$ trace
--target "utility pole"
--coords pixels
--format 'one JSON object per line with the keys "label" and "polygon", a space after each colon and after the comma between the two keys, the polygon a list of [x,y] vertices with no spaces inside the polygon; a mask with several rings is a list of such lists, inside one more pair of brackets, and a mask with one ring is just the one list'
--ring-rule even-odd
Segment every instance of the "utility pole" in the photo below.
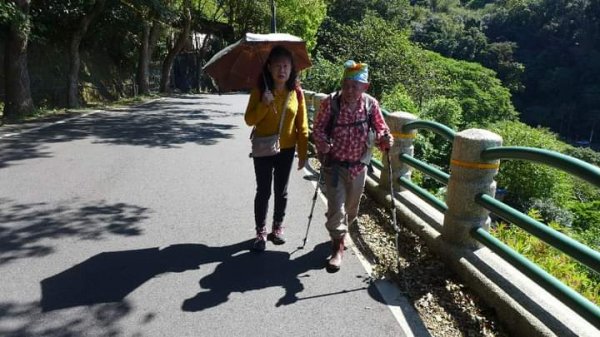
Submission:
{"label": "utility pole", "polygon": [[276,11],[275,0],[271,0],[271,10],[272,14],[271,21],[271,33],[275,33],[277,32],[276,25]]}

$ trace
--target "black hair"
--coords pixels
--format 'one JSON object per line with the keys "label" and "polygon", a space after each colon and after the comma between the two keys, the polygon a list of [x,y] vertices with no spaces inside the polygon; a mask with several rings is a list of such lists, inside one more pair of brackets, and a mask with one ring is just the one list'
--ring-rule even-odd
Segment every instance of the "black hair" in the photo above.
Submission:
{"label": "black hair", "polygon": [[291,68],[290,75],[285,85],[288,90],[293,90],[296,86],[296,81],[297,73],[295,69],[295,65],[292,53],[289,50],[282,46],[278,45],[278,46],[273,47],[264,65],[263,64],[263,69],[258,80],[258,87],[262,95],[266,90],[265,81],[267,86],[272,89],[274,85],[273,77],[268,67],[270,63],[274,61],[282,58],[286,58],[290,60],[291,64]]}

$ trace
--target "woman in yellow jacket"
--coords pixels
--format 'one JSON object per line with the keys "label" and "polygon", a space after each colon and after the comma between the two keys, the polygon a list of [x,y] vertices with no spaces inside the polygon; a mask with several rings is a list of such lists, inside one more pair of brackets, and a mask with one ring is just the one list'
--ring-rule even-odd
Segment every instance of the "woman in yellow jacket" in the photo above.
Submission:
{"label": "woman in yellow jacket", "polygon": [[[283,223],[287,202],[287,190],[294,154],[297,147],[298,157],[298,171],[304,167],[307,157],[308,135],[308,119],[303,95],[300,90],[296,91],[296,75],[292,54],[284,47],[276,46],[272,50],[264,66],[257,88],[252,90],[245,114],[245,120],[247,125],[255,127],[255,136],[260,137],[274,135],[278,133],[280,120],[285,107],[285,113],[280,135],[280,152],[274,156],[253,157],[257,188],[254,203],[254,208],[256,236],[253,246],[254,251],[264,251],[267,239],[277,245],[285,243],[283,235]],[[267,235],[266,222],[272,182],[274,195],[274,207],[272,231]],[[283,107],[287,100],[287,106]]]}

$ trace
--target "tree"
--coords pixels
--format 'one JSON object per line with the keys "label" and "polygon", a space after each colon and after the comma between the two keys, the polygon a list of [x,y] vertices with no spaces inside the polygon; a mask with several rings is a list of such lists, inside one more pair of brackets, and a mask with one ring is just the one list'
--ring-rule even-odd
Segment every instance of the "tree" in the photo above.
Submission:
{"label": "tree", "polygon": [[144,20],[142,26],[142,35],[139,50],[139,58],[136,76],[136,80],[139,90],[138,88],[140,94],[145,95],[149,94],[150,90],[149,77],[149,67],[152,55],[160,30],[160,23],[154,19],[150,22]]}
{"label": "tree", "polygon": [[79,74],[81,61],[80,52],[80,45],[88,30],[90,25],[97,16],[101,13],[105,6],[106,0],[95,0],[90,11],[83,15],[80,19],[77,28],[71,37],[69,50],[70,60],[70,64],[68,77],[67,100],[68,107],[75,108],[80,106],[79,93]]}
{"label": "tree", "polygon": [[185,0],[182,9],[182,26],[180,32],[179,32],[175,41],[169,50],[163,62],[162,67],[160,85],[159,92],[164,93],[170,92],[169,85],[170,83],[172,66],[176,56],[182,49],[186,41],[190,34],[192,18],[190,9],[191,5],[190,0]]}
{"label": "tree", "polygon": [[5,48],[4,65],[6,84],[6,96],[3,117],[3,121],[15,121],[30,113],[35,109],[31,95],[29,76],[27,62],[27,51],[30,28],[30,16],[29,14],[30,0],[10,0],[0,5],[0,21],[6,37]]}
{"label": "tree", "polygon": [[150,90],[149,79],[149,67],[152,55],[156,45],[158,38],[160,34],[162,25],[160,21],[162,14],[168,10],[160,1],[152,0],[139,0],[140,2],[136,10],[141,20],[141,30],[138,55],[138,60],[136,76],[136,80],[138,88],[140,94],[144,95],[149,94]]}
{"label": "tree", "polygon": [[303,38],[307,43],[307,47],[310,51],[316,44],[316,37],[317,31],[326,14],[325,0],[278,0],[277,21],[278,31],[292,34]]}
{"label": "tree", "polygon": [[[341,66],[345,60],[352,59],[358,62],[368,63],[370,67],[370,80],[371,84],[370,91],[374,96],[380,96],[385,90],[391,90],[399,83],[404,83],[410,80],[413,61],[417,61],[411,54],[414,48],[409,42],[407,33],[390,25],[372,11],[368,11],[363,20],[346,24],[338,22],[329,17],[325,19],[318,32],[317,45],[317,50],[322,53],[323,57]],[[419,80],[418,76],[413,78]]]}
{"label": "tree", "polygon": [[447,85],[439,87],[437,94],[458,100],[462,109],[465,126],[473,126],[484,127],[489,123],[505,120],[515,120],[518,114],[511,102],[511,95],[508,89],[503,86],[493,71],[473,62],[459,61],[443,57],[437,53],[426,52],[427,61],[434,64],[443,77],[448,79]]}

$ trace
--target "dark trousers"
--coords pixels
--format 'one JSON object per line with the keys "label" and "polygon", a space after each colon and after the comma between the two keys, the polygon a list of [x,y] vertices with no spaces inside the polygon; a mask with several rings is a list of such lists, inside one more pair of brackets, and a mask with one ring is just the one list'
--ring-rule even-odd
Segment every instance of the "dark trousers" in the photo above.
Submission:
{"label": "dark trousers", "polygon": [[257,187],[254,203],[255,223],[257,229],[265,227],[268,209],[268,205],[271,194],[271,186],[273,181],[274,205],[273,221],[282,222],[284,218],[287,201],[287,192],[288,184],[292,163],[294,158],[295,148],[288,149],[282,149],[279,154],[274,156],[253,158]]}

